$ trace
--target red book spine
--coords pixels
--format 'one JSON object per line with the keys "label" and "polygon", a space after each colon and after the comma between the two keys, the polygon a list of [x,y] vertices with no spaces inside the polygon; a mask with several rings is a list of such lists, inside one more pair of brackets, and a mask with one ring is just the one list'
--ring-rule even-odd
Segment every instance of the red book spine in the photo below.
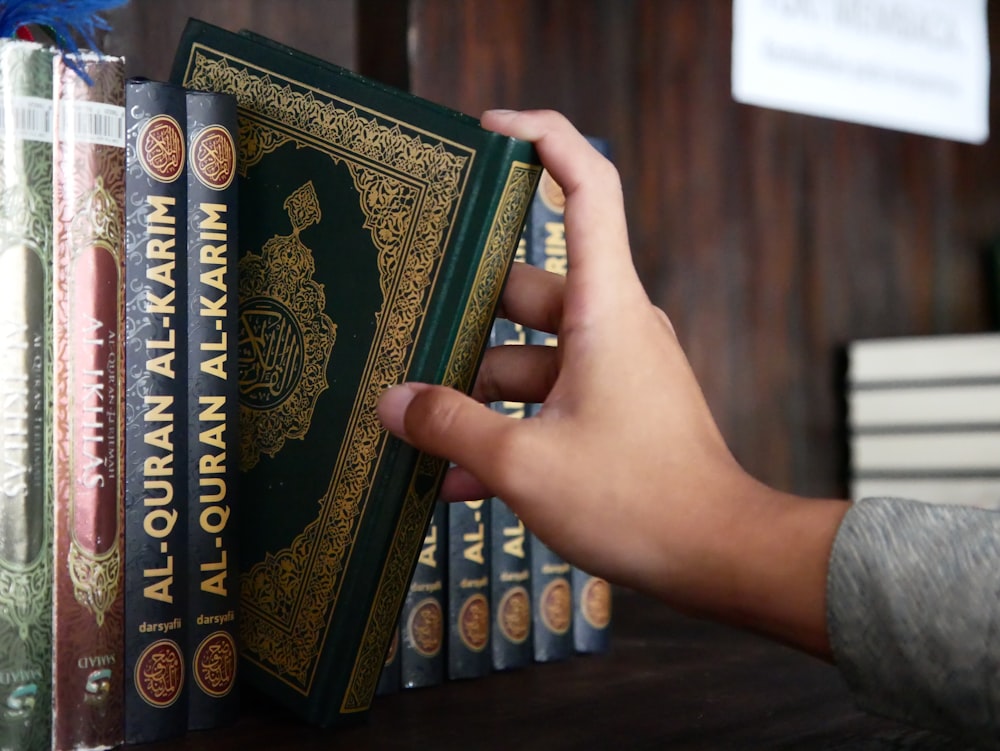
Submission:
{"label": "red book spine", "polygon": [[53,311],[54,364],[54,629],[53,648],[54,710],[53,749],[109,748],[121,743],[123,736],[124,641],[123,636],[123,517],[121,416],[124,250],[124,72],[122,59],[87,55],[74,60],[94,82],[90,86],[59,57],[55,61],[54,228]]}

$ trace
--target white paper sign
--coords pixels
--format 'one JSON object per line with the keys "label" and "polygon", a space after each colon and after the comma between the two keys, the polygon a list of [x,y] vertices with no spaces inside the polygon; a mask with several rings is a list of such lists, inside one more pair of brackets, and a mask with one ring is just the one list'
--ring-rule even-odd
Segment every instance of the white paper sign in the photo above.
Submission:
{"label": "white paper sign", "polygon": [[732,92],[739,102],[981,144],[988,137],[989,51],[985,0],[733,0]]}

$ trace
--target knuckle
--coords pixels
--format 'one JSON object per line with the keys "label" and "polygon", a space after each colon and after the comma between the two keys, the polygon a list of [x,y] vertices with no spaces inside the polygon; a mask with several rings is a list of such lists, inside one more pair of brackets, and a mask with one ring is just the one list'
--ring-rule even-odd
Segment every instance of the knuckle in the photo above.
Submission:
{"label": "knuckle", "polygon": [[491,439],[491,452],[495,466],[508,468],[521,466],[520,448],[521,446],[520,431],[515,430],[515,420],[510,420],[511,424],[505,428],[497,431]]}
{"label": "knuckle", "polygon": [[421,440],[425,448],[432,450],[437,443],[436,438],[449,432],[455,424],[459,415],[460,405],[446,390],[434,388],[418,394],[413,400],[406,414],[406,430],[409,435]]}
{"label": "knuckle", "polygon": [[607,187],[621,192],[622,188],[621,176],[617,166],[604,156],[600,154],[600,167],[597,168],[599,171],[600,182]]}

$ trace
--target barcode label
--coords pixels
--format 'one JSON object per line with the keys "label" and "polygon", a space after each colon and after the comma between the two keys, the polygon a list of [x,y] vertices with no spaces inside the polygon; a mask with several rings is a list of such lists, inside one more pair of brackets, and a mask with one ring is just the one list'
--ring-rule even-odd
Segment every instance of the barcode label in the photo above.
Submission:
{"label": "barcode label", "polygon": [[20,139],[34,141],[51,142],[53,137],[53,106],[51,100],[39,97],[19,96],[14,96],[9,100],[10,106],[0,106],[0,133]]}
{"label": "barcode label", "polygon": [[77,101],[61,101],[59,136],[63,141],[73,141],[117,147],[125,147],[125,109],[121,106],[93,102]]}

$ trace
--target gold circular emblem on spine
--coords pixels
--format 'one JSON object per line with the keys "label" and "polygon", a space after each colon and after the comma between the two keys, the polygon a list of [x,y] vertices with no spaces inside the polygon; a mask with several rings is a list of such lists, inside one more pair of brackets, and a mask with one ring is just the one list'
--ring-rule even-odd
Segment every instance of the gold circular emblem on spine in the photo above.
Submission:
{"label": "gold circular emblem on spine", "polygon": [[565,195],[561,187],[554,179],[547,170],[543,170],[538,186],[537,191],[544,205],[550,210],[559,214],[563,214],[565,207]]}
{"label": "gold circular emblem on spine", "polygon": [[522,586],[516,586],[509,589],[502,597],[498,606],[497,619],[497,625],[500,632],[507,640],[515,644],[522,644],[530,634],[531,614],[530,597],[526,589]]}
{"label": "gold circular emblem on spine", "polygon": [[458,618],[458,632],[461,640],[467,648],[475,652],[480,652],[486,647],[489,641],[489,604],[487,598],[482,593],[476,593],[467,598],[461,606]]}
{"label": "gold circular emblem on spine", "polygon": [[415,605],[411,610],[407,623],[407,631],[411,645],[421,655],[425,657],[435,657],[439,652],[443,642],[444,620],[440,603],[435,598],[426,598]]}
{"label": "gold circular emblem on spine", "polygon": [[571,592],[569,584],[565,578],[560,577],[552,580],[545,586],[541,596],[539,605],[542,622],[548,630],[558,635],[564,634],[568,631],[571,624]]}
{"label": "gold circular emblem on spine", "polygon": [[163,708],[171,706],[180,696],[184,677],[184,662],[182,653],[177,643],[168,639],[161,639],[150,644],[143,651],[137,661],[134,670],[134,680],[137,691],[144,701],[154,707]]}
{"label": "gold circular emblem on spine", "polygon": [[142,127],[136,141],[136,153],[142,169],[155,180],[164,183],[170,183],[176,180],[184,171],[185,153],[184,134],[176,120],[166,114],[160,114],[149,119]]}
{"label": "gold circular emblem on spine", "polygon": [[213,125],[203,129],[192,141],[189,157],[189,165],[198,180],[209,189],[222,190],[230,186],[236,171],[236,151],[233,137],[228,130],[221,126]]}
{"label": "gold circular emblem on spine", "polygon": [[609,625],[611,618],[612,606],[611,602],[612,592],[610,584],[605,580],[598,577],[589,577],[581,589],[580,596],[580,605],[582,614],[586,622],[594,628],[600,630],[605,628]]}
{"label": "gold circular emblem on spine", "polygon": [[219,630],[210,634],[201,641],[194,655],[193,664],[195,682],[204,693],[213,697],[220,698],[229,694],[235,682],[237,666],[237,653],[235,641],[228,632]]}

